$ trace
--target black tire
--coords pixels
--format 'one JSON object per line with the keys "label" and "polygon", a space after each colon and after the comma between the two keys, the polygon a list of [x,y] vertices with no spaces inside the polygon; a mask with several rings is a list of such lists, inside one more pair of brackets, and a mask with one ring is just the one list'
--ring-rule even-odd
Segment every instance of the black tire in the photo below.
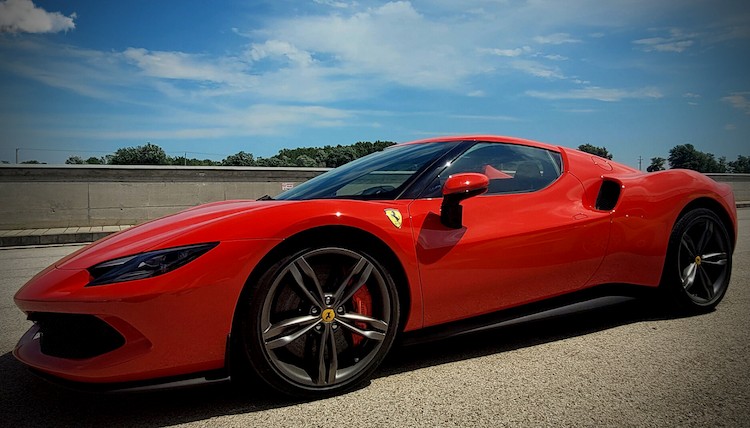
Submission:
{"label": "black tire", "polygon": [[365,381],[379,365],[393,344],[398,329],[400,309],[395,284],[387,269],[365,251],[352,244],[337,244],[306,248],[281,258],[262,274],[249,293],[244,293],[237,316],[235,334],[241,362],[270,386],[286,395],[305,398],[318,398],[340,393],[353,388]]}
{"label": "black tire", "polygon": [[732,267],[732,247],[728,232],[720,219],[712,210],[699,208],[688,212],[677,221],[671,235],[661,283],[661,287],[673,309],[685,313],[703,313],[713,310],[725,295],[730,279]]}

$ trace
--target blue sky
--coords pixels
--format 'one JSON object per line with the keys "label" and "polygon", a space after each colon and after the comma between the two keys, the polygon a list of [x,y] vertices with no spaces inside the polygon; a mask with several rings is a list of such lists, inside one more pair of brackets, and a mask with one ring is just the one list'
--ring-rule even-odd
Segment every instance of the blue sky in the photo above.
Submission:
{"label": "blue sky", "polygon": [[160,2],[136,0],[117,2],[94,0],[80,1],[0,0],[0,160],[14,162],[17,147],[21,158],[61,164],[70,155],[101,156],[122,147],[155,143],[170,154],[218,160],[242,150],[269,157],[282,148],[380,140],[405,141],[443,135],[487,133],[523,137],[571,147],[586,143],[607,147],[616,160],[637,167],[640,155],[644,171],[652,156],[667,157],[670,147],[687,143],[730,160],[750,153],[750,7],[746,1],[662,0],[510,0],[356,1],[330,0],[198,1]]}

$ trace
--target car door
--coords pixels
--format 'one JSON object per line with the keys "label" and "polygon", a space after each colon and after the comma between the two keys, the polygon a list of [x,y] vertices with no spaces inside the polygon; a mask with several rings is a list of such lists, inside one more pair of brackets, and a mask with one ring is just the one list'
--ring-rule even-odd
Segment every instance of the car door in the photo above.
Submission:
{"label": "car door", "polygon": [[424,325],[428,326],[475,316],[566,293],[582,288],[599,265],[606,250],[610,224],[609,213],[589,210],[583,206],[583,187],[575,177],[565,172],[560,153],[539,148],[497,143],[478,143],[453,162],[431,186],[438,189],[449,175],[464,172],[479,172],[488,176],[490,183],[487,194],[463,200],[462,228],[449,228],[440,222],[441,197],[430,197],[413,200],[409,207],[423,292]]}

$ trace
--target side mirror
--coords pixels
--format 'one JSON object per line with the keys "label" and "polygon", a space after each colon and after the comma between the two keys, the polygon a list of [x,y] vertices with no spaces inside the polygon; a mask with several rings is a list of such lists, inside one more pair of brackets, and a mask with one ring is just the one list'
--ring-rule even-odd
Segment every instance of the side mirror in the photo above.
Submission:
{"label": "side mirror", "polygon": [[488,177],[483,174],[475,173],[462,173],[449,176],[442,189],[443,197],[443,201],[441,207],[441,221],[444,226],[451,228],[458,229],[462,227],[462,207],[459,203],[464,200],[484,193],[488,190],[489,182]]}

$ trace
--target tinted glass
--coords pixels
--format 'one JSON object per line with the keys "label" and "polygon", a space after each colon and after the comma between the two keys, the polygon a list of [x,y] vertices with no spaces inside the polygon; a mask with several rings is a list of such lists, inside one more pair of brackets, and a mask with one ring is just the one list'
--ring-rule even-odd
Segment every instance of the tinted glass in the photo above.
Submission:
{"label": "tinted glass", "polygon": [[518,193],[535,191],[546,187],[554,181],[561,175],[562,167],[561,155],[553,151],[526,146],[512,144],[492,143],[477,143],[458,157],[443,171],[428,190],[426,196],[438,197],[444,181],[451,175],[459,173],[471,172],[485,174],[490,180],[488,194]]}
{"label": "tinted glass", "polygon": [[395,198],[417,175],[454,146],[446,143],[425,143],[427,144],[397,145],[356,160],[323,174],[279,195],[274,199],[288,200],[327,199],[333,198],[374,199],[385,200]]}

